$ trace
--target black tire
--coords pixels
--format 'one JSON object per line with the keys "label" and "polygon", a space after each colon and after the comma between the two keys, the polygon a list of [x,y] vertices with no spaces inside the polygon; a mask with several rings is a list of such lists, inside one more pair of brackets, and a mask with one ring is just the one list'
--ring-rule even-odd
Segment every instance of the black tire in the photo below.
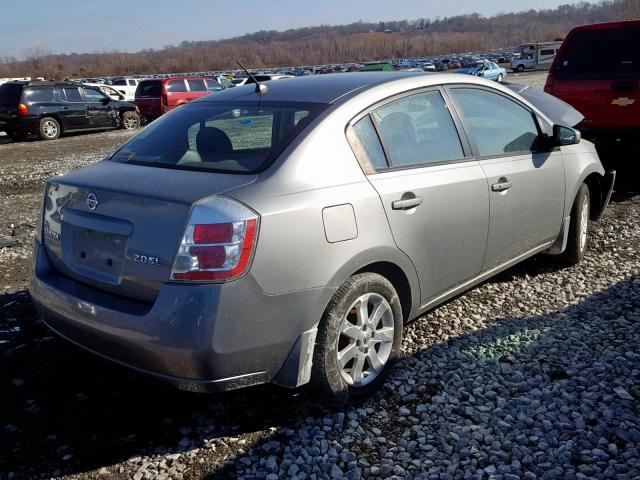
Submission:
{"label": "black tire", "polygon": [[[383,276],[373,273],[363,273],[352,276],[337,290],[329,304],[320,322],[315,346],[311,381],[313,388],[326,399],[335,404],[343,405],[361,400],[369,396],[382,386],[400,349],[403,323],[402,310],[399,298],[392,284]],[[366,294],[371,294],[372,301],[380,301],[377,305],[366,303],[368,314],[372,316],[377,306],[383,305],[382,298],[387,302],[376,325],[387,329],[388,340],[382,341],[376,340],[372,330],[355,330],[365,338],[355,341],[340,333],[343,322],[347,322],[356,315],[355,303]],[[357,351],[356,356],[341,369],[338,365],[338,354],[354,347]],[[361,385],[356,385],[353,380],[357,375],[355,366],[361,357],[365,358],[359,371],[367,367],[361,376]],[[369,372],[375,369],[367,355],[372,355],[381,360],[388,355],[378,372]],[[353,376],[351,385],[343,376]],[[348,346],[340,347],[346,339]],[[393,324],[393,333],[389,329],[389,324]],[[350,374],[345,370],[352,370]]]}
{"label": "black tire", "polygon": [[122,129],[129,130],[133,130],[140,127],[141,121],[140,116],[134,111],[126,111],[122,113],[120,125]]}
{"label": "black tire", "polygon": [[578,264],[584,257],[588,239],[588,231],[590,204],[590,193],[587,185],[583,183],[579,189],[572,208],[570,222],[567,244],[565,251],[559,256],[559,260],[563,265],[570,266]]}
{"label": "black tire", "polygon": [[525,68],[524,65],[518,65],[516,71],[521,73],[524,72]]}
{"label": "black tire", "polygon": [[49,117],[45,117],[40,119],[38,132],[40,139],[45,140],[54,140],[58,138],[61,132],[61,128],[59,122],[55,118]]}

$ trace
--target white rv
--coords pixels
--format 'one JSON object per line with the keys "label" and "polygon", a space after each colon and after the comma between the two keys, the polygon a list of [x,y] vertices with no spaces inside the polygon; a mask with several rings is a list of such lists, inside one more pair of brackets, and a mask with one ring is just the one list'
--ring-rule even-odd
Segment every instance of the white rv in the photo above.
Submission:
{"label": "white rv", "polygon": [[512,59],[510,67],[515,72],[520,72],[527,70],[541,68],[549,68],[561,45],[562,41],[529,43],[519,45],[515,50]]}

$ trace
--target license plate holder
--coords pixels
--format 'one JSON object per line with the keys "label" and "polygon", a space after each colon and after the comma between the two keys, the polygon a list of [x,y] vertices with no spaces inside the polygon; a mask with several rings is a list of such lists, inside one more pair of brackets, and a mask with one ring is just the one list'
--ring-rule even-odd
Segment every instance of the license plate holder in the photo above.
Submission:
{"label": "license plate holder", "polygon": [[97,273],[102,277],[107,277],[114,283],[118,283],[120,279],[125,257],[127,241],[127,236],[101,232],[86,228],[74,227],[74,236],[73,262],[79,269]]}

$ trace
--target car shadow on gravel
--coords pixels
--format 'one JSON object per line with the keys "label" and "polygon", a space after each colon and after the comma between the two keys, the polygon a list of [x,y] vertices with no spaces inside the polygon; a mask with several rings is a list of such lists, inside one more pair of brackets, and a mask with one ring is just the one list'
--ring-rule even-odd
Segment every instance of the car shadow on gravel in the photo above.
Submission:
{"label": "car shadow on gravel", "polygon": [[[281,431],[308,425],[323,425],[323,420],[343,411],[321,405],[306,391],[290,391],[268,386],[214,395],[183,393],[165,384],[103,361],[54,336],[38,318],[26,291],[0,296],[0,381],[2,396],[0,417],[0,479],[3,472],[15,472],[21,478],[86,472],[121,462],[135,456],[184,451],[217,439],[228,447],[220,452],[220,461],[213,473],[210,465],[206,471],[213,476],[233,476],[248,465],[241,462],[244,452],[230,445],[228,440],[247,434],[249,440],[244,449],[260,457],[283,455],[282,445],[296,442],[280,436]],[[447,381],[457,368],[455,363],[433,372],[432,380],[421,385],[420,372],[411,370],[413,363],[434,362],[449,349],[466,352],[490,383],[493,369],[541,376],[544,382],[564,381],[572,375],[571,367],[547,358],[546,349],[553,349],[556,341],[566,341],[567,332],[576,327],[575,321],[568,329],[567,318],[597,315],[602,319],[602,331],[592,341],[611,340],[614,345],[623,345],[625,338],[616,338],[615,321],[629,310],[629,300],[623,293],[639,288],[638,279],[621,282],[554,315],[542,317],[504,318],[491,321],[491,327],[435,344],[403,359],[390,378],[403,381],[415,375],[413,385],[422,386],[421,394],[404,402],[397,388],[388,386],[367,404],[375,408],[381,401],[388,411],[397,411],[397,405],[404,403],[413,411],[416,403],[429,403],[433,396],[448,389]],[[601,345],[581,337],[572,354],[579,356],[584,349],[602,349]],[[473,418],[473,413],[456,409],[455,413],[481,423],[483,417]],[[340,438],[343,425],[330,427],[330,434]],[[636,390],[630,393],[640,396],[640,385],[636,379]],[[273,452],[273,438],[282,440]],[[516,390],[505,395],[520,395]],[[487,345],[499,345],[492,351]],[[399,417],[399,426],[407,420]],[[636,357],[635,370],[640,367]]]}
{"label": "car shadow on gravel", "polygon": [[228,393],[207,395],[182,392],[167,384],[135,373],[94,356],[56,336],[39,320],[26,291],[11,294],[0,295],[0,391],[2,396],[0,414],[0,480],[7,471],[18,474],[16,478],[78,473],[117,463],[136,455],[183,450],[178,443],[185,437],[184,428],[191,430],[207,425],[214,427],[209,437],[232,436],[294,423],[297,418],[316,414],[324,409],[304,392],[291,391],[272,386],[261,386]]}

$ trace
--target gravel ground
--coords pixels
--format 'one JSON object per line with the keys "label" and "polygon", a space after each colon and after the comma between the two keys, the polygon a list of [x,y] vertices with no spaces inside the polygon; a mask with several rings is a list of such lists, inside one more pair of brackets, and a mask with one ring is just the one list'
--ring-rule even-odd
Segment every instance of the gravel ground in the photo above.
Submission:
{"label": "gravel ground", "polygon": [[0,478],[136,479],[247,478],[479,478],[511,479],[522,478],[640,478],[640,216],[639,173],[623,165],[612,205],[601,223],[593,225],[586,260],[577,267],[558,269],[550,257],[535,257],[412,322],[406,329],[403,352],[384,389],[364,404],[339,410],[318,403],[307,389],[289,391],[267,386],[216,395],[191,395],[96,358],[52,335],[37,318],[26,291],[31,239],[43,178],[96,161],[128,136],[123,132],[68,137],[55,142],[0,143],[0,195],[7,199],[0,206],[0,240],[18,241],[16,245],[0,249],[0,267],[5,276],[0,293]]}

